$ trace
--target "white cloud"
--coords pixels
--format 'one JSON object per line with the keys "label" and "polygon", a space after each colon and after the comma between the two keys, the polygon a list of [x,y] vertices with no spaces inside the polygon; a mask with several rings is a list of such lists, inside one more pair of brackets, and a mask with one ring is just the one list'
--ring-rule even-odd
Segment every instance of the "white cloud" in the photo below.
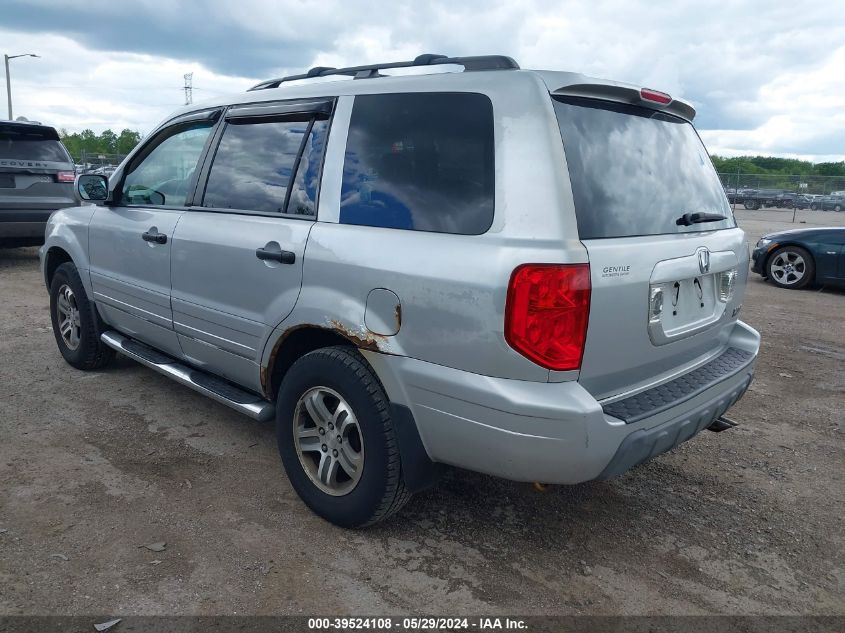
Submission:
{"label": "white cloud", "polygon": [[818,162],[843,160],[845,152],[845,46],[838,48],[815,68],[802,72],[783,72],[760,88],[757,105],[765,115],[765,122],[750,130],[705,130],[700,133],[709,147],[716,147],[725,155],[768,154],[776,153],[792,157],[808,159]]}
{"label": "white cloud", "polygon": [[90,128],[97,132],[110,128],[116,131],[127,128],[146,134],[171,112],[184,105],[183,74],[193,71],[194,101],[201,101],[220,94],[241,92],[257,82],[258,78],[242,78],[217,74],[195,62],[132,53],[92,51],[63,36],[51,34],[27,35],[0,31],[0,39],[12,53],[33,51],[39,53],[40,58],[20,58],[10,62],[11,67],[14,117],[23,116],[72,131]]}
{"label": "white cloud", "polygon": [[74,130],[130,127],[146,132],[182,102],[182,74],[194,71],[195,100],[221,93],[242,91],[260,79],[303,70],[310,65],[347,65],[413,57],[422,52],[453,54],[505,53],[516,58],[523,67],[563,69],[647,85],[693,101],[699,112],[697,123],[711,151],[724,154],[776,154],[817,159],[845,159],[843,104],[845,94],[845,15],[825,3],[730,0],[717,4],[688,0],[665,3],[618,0],[594,0],[589,3],[545,0],[508,0],[343,2],[339,0],[244,0],[209,3],[165,0],[140,0],[131,6],[111,0],[91,0],[83,5],[67,0],[7,0],[0,38],[8,52],[38,52],[44,59],[12,61],[16,112]]}

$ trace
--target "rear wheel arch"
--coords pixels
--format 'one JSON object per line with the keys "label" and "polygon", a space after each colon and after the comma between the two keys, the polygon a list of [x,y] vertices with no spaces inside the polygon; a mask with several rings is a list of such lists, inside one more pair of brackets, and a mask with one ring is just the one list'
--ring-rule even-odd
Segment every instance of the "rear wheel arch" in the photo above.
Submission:
{"label": "rear wheel arch", "polygon": [[280,386],[286,373],[297,360],[306,354],[321,348],[340,346],[356,347],[352,341],[335,331],[327,328],[311,325],[293,326],[283,333],[275,343],[266,367],[261,367],[261,383],[266,397],[275,401]]}

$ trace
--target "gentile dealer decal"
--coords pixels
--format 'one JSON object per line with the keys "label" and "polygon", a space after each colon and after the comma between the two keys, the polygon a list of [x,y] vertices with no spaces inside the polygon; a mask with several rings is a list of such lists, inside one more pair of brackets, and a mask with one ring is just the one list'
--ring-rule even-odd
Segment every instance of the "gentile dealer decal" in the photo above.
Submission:
{"label": "gentile dealer decal", "polygon": [[603,267],[601,273],[601,277],[605,278],[616,277],[621,277],[626,276],[630,274],[630,264],[625,266],[609,266]]}

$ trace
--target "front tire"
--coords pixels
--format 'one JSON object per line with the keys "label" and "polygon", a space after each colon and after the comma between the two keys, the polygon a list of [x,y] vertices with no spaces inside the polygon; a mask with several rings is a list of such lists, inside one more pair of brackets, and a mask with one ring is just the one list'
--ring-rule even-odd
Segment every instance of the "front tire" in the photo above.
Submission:
{"label": "front tire", "polygon": [[400,509],[411,497],[404,484],[398,445],[389,412],[388,399],[376,377],[355,348],[339,346],[314,350],[296,361],[287,372],[277,398],[276,428],[279,452],[292,486],[310,509],[323,518],[339,526],[350,528],[368,526],[388,518]]}
{"label": "front tire", "polygon": [[786,246],[776,250],[769,258],[767,264],[767,277],[777,285],[783,288],[798,289],[806,287],[814,279],[814,262],[809,252],[799,246]]}
{"label": "front tire", "polygon": [[115,352],[99,340],[103,328],[94,306],[89,300],[77,269],[73,263],[66,262],[55,270],[50,287],[50,310],[53,330],[59,350],[67,363],[80,370],[93,370],[102,368],[114,358]]}

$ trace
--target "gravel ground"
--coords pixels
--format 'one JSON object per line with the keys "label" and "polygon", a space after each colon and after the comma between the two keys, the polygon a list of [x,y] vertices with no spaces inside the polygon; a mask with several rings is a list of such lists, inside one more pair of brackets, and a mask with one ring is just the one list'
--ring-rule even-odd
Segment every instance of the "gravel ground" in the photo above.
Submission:
{"label": "gravel ground", "polygon": [[[50,331],[47,294],[39,278],[36,249],[0,250],[0,610],[0,614],[482,614],[845,614],[843,421],[845,400],[845,290],[783,291],[751,276],[742,317],[763,333],[756,383],[730,415],[742,425],[723,434],[706,433],[615,480],[537,492],[531,486],[453,470],[436,489],[418,496],[390,523],[365,531],[344,531],[319,520],[300,503],[281,469],[270,425],[257,424],[124,358],[103,372],[81,373],[63,363]],[[736,212],[752,243],[765,231],[791,226],[792,211]],[[798,212],[810,224],[845,224],[845,213]],[[163,552],[141,547],[166,542]]]}

